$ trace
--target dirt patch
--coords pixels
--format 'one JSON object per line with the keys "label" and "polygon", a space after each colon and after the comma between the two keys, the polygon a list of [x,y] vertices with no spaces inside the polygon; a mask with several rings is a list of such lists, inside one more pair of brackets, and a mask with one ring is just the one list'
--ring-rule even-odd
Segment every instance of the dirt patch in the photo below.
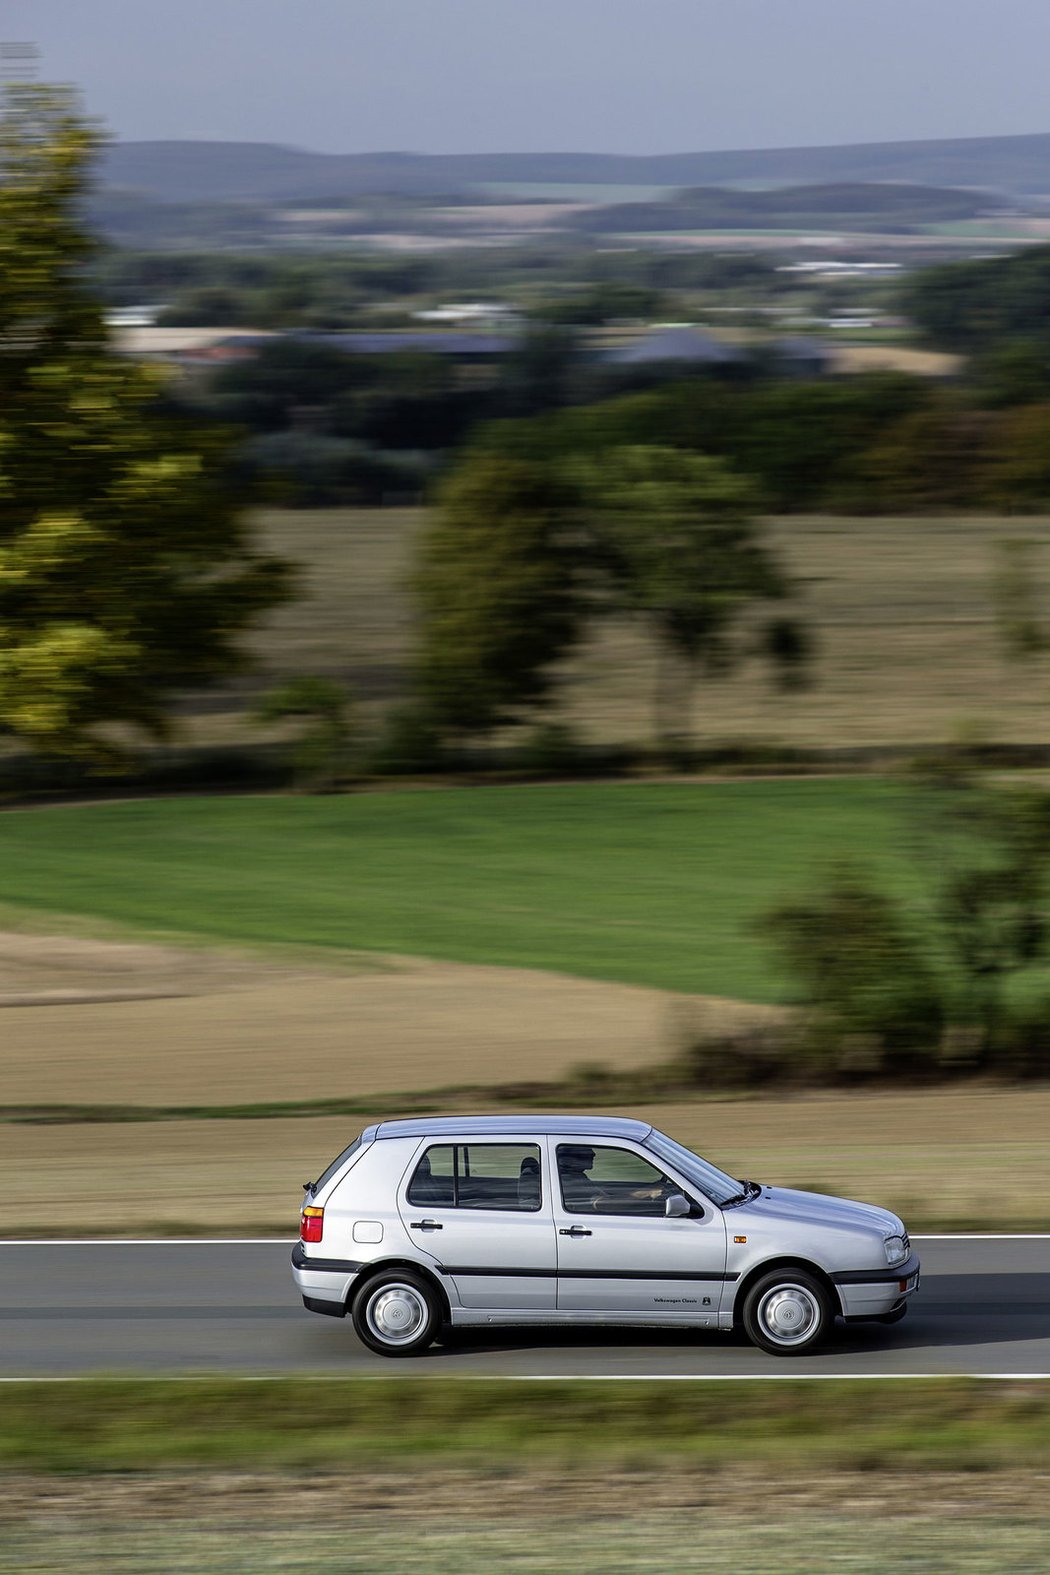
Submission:
{"label": "dirt patch", "polygon": [[[519,1474],[413,1470],[413,1494],[428,1518],[462,1520],[465,1506],[498,1500],[500,1516],[577,1518],[586,1503],[588,1515],[623,1516],[626,1506],[644,1505],[646,1512],[713,1508],[721,1516],[753,1522],[757,1502],[763,1519],[831,1511],[875,1518],[913,1516],[931,1519],[1039,1514],[1045,1510],[1050,1477],[1045,1471],[988,1473],[932,1472],[906,1478],[889,1471],[772,1474],[736,1464],[731,1473],[697,1474],[694,1467],[672,1462],[659,1472],[552,1472],[526,1467]],[[355,1470],[339,1476],[226,1473],[200,1473],[62,1478],[22,1475],[3,1479],[0,1495],[0,1525],[43,1526],[73,1520],[88,1525],[111,1522],[136,1523],[170,1520],[215,1524],[264,1520],[270,1523],[339,1524],[406,1508],[404,1476]]]}
{"label": "dirt patch", "polygon": [[643,1066],[668,1054],[686,1002],[692,1022],[709,1029],[770,1018],[777,1010],[738,1003],[676,997],[654,990],[530,971],[394,958],[259,956],[92,939],[0,933],[0,1009],[0,1077],[4,1104],[71,1103],[198,1105],[352,1097],[476,1082],[488,1086],[517,1079],[556,1080],[576,1063],[599,1062],[620,1068]]}

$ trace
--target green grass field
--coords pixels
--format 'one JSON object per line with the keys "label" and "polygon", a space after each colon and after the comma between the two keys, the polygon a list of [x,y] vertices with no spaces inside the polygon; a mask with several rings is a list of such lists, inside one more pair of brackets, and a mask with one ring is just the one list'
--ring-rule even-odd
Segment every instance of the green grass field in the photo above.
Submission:
{"label": "green grass field", "polygon": [[[222,1377],[117,1379],[83,1378],[75,1410],[63,1386],[13,1381],[5,1387],[0,1408],[0,1471],[111,1472],[209,1468],[299,1471],[456,1468],[484,1472],[688,1469],[718,1474],[729,1464],[783,1468],[789,1454],[793,1467],[827,1473],[872,1470],[996,1470],[1044,1461],[1050,1444],[1050,1389],[1044,1384],[1010,1384],[949,1377],[866,1383],[854,1380],[734,1382],[730,1405],[723,1385],[633,1380],[609,1384],[567,1379],[512,1384],[502,1379],[390,1376],[382,1380],[262,1377],[250,1384]],[[659,1417],[659,1459],[651,1456],[647,1436]]]}
{"label": "green grass field", "polygon": [[903,891],[916,881],[909,828],[921,802],[917,791],[873,778],[719,784],[586,785],[447,789],[331,797],[226,797],[128,801],[7,813],[0,817],[0,862],[4,903],[36,913],[92,916],[135,928],[252,942],[290,942],[534,968],[758,1001],[786,998],[768,948],[753,932],[754,920],[777,901],[805,889],[835,858],[865,859]]}

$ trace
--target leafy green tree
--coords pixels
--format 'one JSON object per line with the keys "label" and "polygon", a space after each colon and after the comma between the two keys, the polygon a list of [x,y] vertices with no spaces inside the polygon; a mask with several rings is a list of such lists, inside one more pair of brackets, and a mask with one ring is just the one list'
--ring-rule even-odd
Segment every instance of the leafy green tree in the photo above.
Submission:
{"label": "leafy green tree", "polygon": [[414,579],[421,624],[417,684],[435,718],[450,735],[480,733],[535,712],[549,697],[555,664],[565,656],[578,636],[583,609],[572,492],[553,470],[527,461],[484,453],[470,458],[448,478],[420,545]]}
{"label": "leafy green tree", "polygon": [[941,985],[897,904],[871,884],[862,871],[840,866],[825,883],[806,896],[782,904],[763,917],[759,926],[791,969],[806,1015],[805,1042],[813,1072],[834,1076],[841,1072],[904,1073],[917,1071],[935,1061],[944,1021]]}
{"label": "leafy green tree", "polygon": [[963,797],[946,828],[942,815],[940,830],[932,839],[938,862],[933,907],[962,991],[957,1013],[977,1034],[975,1061],[981,1066],[994,1066],[1008,1031],[1014,980],[1040,963],[1050,938],[1046,916],[1047,887],[1050,880],[1050,795],[1032,790],[999,790]]}
{"label": "leafy green tree", "polygon": [[1036,791],[976,790],[970,787],[953,797],[939,791],[917,804],[912,863],[921,881],[921,901],[910,913],[900,900],[878,889],[863,871],[839,867],[808,894],[780,905],[761,919],[760,928],[788,964],[807,1014],[807,1042],[814,1070],[919,1071],[942,1064],[945,1070],[999,1070],[1044,1076],[1047,1062],[1045,1033],[1050,1007],[1045,990],[1045,961],[1050,938],[1046,910],[1050,871],[1050,795]]}
{"label": "leafy green tree", "polygon": [[1035,541],[1014,537],[995,543],[992,582],[992,599],[1001,647],[1008,661],[1015,664],[1025,663],[1045,652],[1049,643],[1039,604],[1040,587]]}
{"label": "leafy green tree", "polygon": [[979,498],[988,432],[988,416],[947,399],[890,420],[869,449],[852,459],[837,490],[836,501],[847,510],[858,513],[909,511],[949,507],[972,507]]}
{"label": "leafy green tree", "polygon": [[305,676],[290,681],[265,695],[255,711],[256,720],[264,724],[293,720],[301,725],[291,749],[291,757],[297,786],[308,791],[320,792],[334,790],[347,767],[354,734],[352,706],[346,689],[337,682],[314,676]]}
{"label": "leafy green tree", "polygon": [[790,684],[801,679],[808,644],[801,624],[782,617],[755,628],[755,605],[781,602],[791,593],[789,580],[763,539],[755,514],[756,498],[751,484],[718,459],[655,446],[622,447],[579,467],[580,484],[593,538],[593,559],[613,609],[638,615],[648,623],[657,643],[658,660],[654,698],[655,730],[664,752],[678,754],[688,737],[691,702],[699,677],[726,675],[748,654],[756,651],[770,658],[783,680]]}
{"label": "leafy green tree", "polygon": [[212,434],[202,435],[159,413],[156,375],[111,353],[100,311],[84,280],[93,245],[79,214],[99,136],[67,90],[35,85],[9,87],[0,114],[0,728],[45,754],[112,759],[129,729],[163,737],[173,690],[217,679],[240,665],[236,637],[264,610],[287,594],[284,566],[255,551],[223,485],[224,444]]}
{"label": "leafy green tree", "polygon": [[986,446],[983,475],[983,501],[992,508],[1013,512],[1031,512],[1045,509],[1050,500],[1050,403],[1041,403],[998,412]]}

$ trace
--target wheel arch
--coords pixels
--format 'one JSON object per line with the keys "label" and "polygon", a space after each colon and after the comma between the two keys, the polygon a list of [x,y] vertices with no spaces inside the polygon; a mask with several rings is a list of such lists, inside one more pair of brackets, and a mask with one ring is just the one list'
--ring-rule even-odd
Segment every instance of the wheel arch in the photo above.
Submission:
{"label": "wheel arch", "polygon": [[347,1311],[351,1309],[357,1297],[367,1284],[380,1275],[392,1271],[407,1270],[423,1278],[436,1292],[443,1311],[444,1321],[451,1322],[451,1305],[449,1295],[438,1274],[433,1270],[414,1259],[403,1257],[393,1257],[372,1262],[360,1271],[350,1288],[346,1301]]}
{"label": "wheel arch", "polygon": [[824,1288],[833,1315],[844,1313],[842,1299],[838,1288],[832,1280],[828,1272],[812,1261],[796,1255],[785,1255],[766,1260],[750,1268],[736,1285],[733,1306],[734,1325],[739,1326],[746,1297],[755,1283],[769,1273],[781,1270],[801,1270],[813,1276]]}

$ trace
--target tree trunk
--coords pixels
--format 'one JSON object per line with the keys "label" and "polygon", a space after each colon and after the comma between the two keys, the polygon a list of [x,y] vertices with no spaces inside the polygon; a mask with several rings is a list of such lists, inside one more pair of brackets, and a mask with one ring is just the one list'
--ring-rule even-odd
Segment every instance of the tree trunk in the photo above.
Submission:
{"label": "tree trunk", "polygon": [[654,732],[660,757],[668,764],[682,764],[690,749],[691,733],[689,722],[690,703],[695,685],[695,671],[692,664],[685,662],[667,641],[657,641],[653,699]]}

